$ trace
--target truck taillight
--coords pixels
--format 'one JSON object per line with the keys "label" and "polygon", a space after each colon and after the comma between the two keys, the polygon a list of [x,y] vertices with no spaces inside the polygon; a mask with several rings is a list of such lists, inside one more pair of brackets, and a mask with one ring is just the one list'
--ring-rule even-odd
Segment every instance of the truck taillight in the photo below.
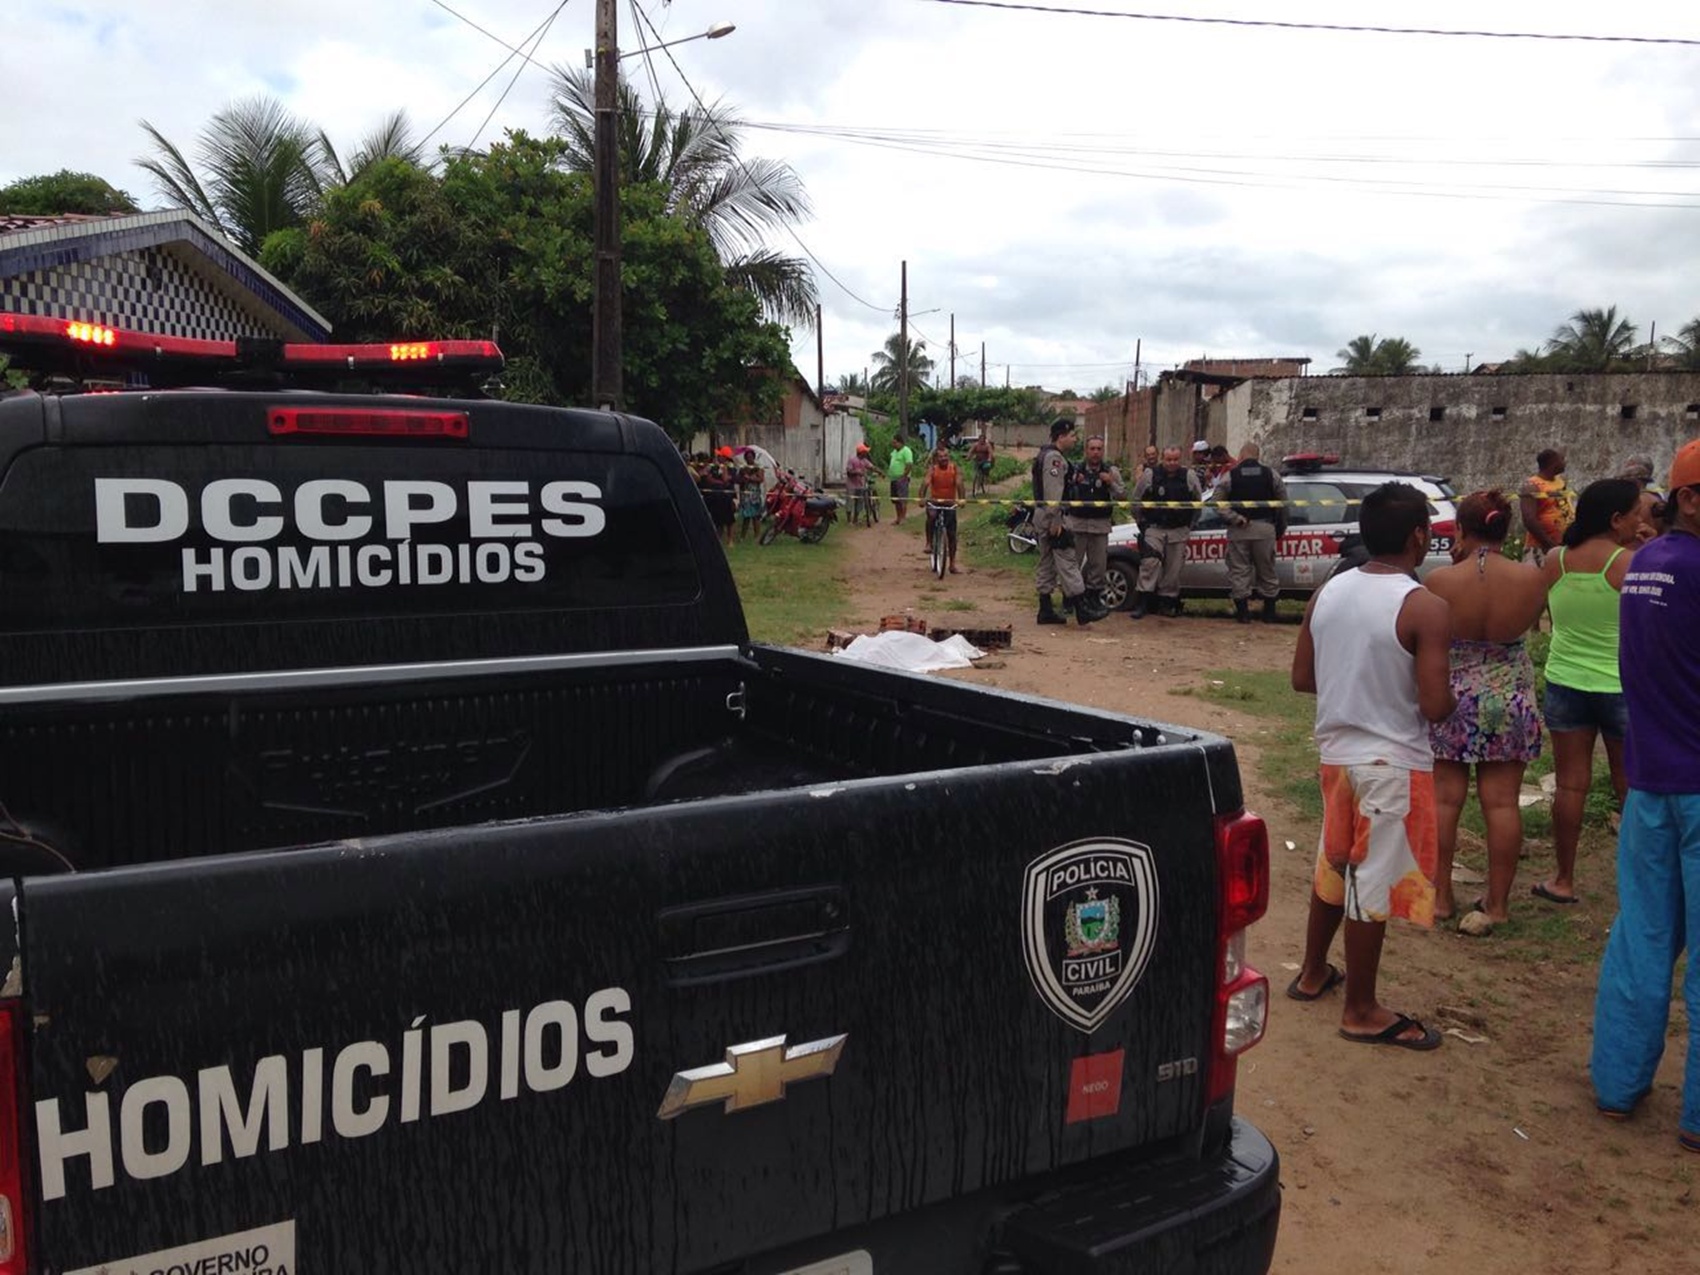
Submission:
{"label": "truck taillight", "polygon": [[1212,1054],[1206,1101],[1211,1104],[1227,1096],[1235,1086],[1238,1056],[1261,1040],[1267,1024],[1269,997],[1267,977],[1245,963],[1246,930],[1267,911],[1270,883],[1268,836],[1263,819],[1243,811],[1216,818],[1215,837],[1218,871],[1218,977],[1212,1033]]}
{"label": "truck taillight", "polygon": [[268,411],[268,431],[274,435],[307,434],[342,436],[350,435],[425,438],[465,439],[469,436],[469,418],[464,412],[340,408],[334,409],[278,407]]}
{"label": "truck taillight", "polygon": [[25,1275],[28,1265],[25,1201],[26,1177],[22,1114],[23,1106],[21,1088],[24,1071],[22,1053],[21,1005],[14,1002],[0,1006],[0,1275]]}

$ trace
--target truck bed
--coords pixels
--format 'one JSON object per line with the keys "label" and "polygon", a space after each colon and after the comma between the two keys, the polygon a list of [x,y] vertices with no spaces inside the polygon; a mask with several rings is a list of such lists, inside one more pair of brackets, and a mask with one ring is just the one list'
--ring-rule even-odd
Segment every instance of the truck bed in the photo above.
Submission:
{"label": "truck bed", "polygon": [[1194,734],[906,675],[879,674],[829,657],[757,647],[528,658],[515,660],[0,688],[0,800],[34,843],[0,846],[0,871],[90,869],[707,797],[1189,741]]}

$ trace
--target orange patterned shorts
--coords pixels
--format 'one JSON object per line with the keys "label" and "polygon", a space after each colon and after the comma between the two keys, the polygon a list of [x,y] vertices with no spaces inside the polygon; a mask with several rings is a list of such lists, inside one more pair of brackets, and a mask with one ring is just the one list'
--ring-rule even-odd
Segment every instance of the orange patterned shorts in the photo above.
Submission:
{"label": "orange patterned shorts", "polygon": [[1323,824],[1313,881],[1314,892],[1326,903],[1344,907],[1348,920],[1377,922],[1396,917],[1430,928],[1434,920],[1434,879],[1438,849],[1432,772],[1410,770],[1380,762],[1360,765],[1321,765]]}

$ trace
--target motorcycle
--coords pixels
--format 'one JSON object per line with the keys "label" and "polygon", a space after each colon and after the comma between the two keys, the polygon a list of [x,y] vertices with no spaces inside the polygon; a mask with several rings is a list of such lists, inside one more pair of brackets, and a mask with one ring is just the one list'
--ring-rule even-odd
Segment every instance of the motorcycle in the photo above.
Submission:
{"label": "motorcycle", "polygon": [[787,471],[766,495],[764,525],[758,541],[762,545],[771,544],[781,533],[794,536],[806,543],[819,543],[837,518],[840,502],[834,497],[822,495],[792,471]]}
{"label": "motorcycle", "polygon": [[1033,523],[1033,505],[1023,502],[1015,504],[1005,520],[1008,531],[1008,547],[1011,553],[1025,553],[1034,551],[1037,547],[1037,533]]}

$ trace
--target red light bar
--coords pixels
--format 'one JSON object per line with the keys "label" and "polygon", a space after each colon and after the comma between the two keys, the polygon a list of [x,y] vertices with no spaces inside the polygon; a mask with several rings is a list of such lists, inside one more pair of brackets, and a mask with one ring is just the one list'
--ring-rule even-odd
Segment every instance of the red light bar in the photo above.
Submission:
{"label": "red light bar", "polygon": [[494,342],[471,340],[458,340],[355,345],[287,344],[283,347],[282,367],[339,364],[351,370],[368,370],[410,363],[427,363],[471,369],[486,365],[493,373],[501,368],[504,358]]}
{"label": "red light bar", "polygon": [[268,431],[274,435],[310,434],[340,436],[358,435],[421,438],[441,438],[464,439],[469,436],[469,422],[466,413],[373,409],[273,407],[268,414]]}
{"label": "red light bar", "polygon": [[6,313],[0,315],[0,335],[24,338],[40,344],[92,346],[135,355],[150,355],[163,358],[212,358],[234,360],[237,355],[235,342],[192,339],[141,333],[87,322],[50,317]]}
{"label": "red light bar", "polygon": [[440,385],[449,381],[472,382],[499,373],[505,360],[494,342],[478,340],[418,341],[342,345],[280,342],[266,337],[213,341],[140,333],[89,321],[0,312],[0,347],[19,353],[19,365],[37,370],[101,371],[105,368],[129,368],[177,383],[213,384],[221,373],[268,375],[295,382],[336,380],[339,373],[351,373],[397,385]]}
{"label": "red light bar", "polygon": [[21,1005],[13,1000],[0,1009],[0,1275],[23,1275],[31,1265],[28,1252],[29,1224],[25,1169],[26,1160],[23,1082],[26,1072],[22,1057]]}

